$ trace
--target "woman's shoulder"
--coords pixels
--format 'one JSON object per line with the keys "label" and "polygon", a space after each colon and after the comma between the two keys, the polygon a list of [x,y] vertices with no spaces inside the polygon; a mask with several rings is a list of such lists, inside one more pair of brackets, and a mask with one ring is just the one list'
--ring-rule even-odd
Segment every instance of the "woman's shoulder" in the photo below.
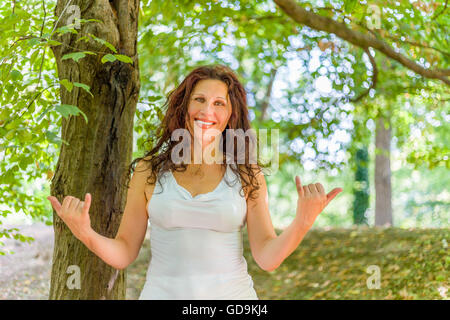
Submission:
{"label": "woman's shoulder", "polygon": [[134,169],[134,175],[137,175],[138,179],[143,185],[144,188],[147,188],[155,183],[150,182],[154,179],[149,179],[153,176],[151,162],[149,161],[151,158],[147,156],[136,161],[136,165]]}
{"label": "woman's shoulder", "polygon": [[239,164],[238,167],[241,174],[248,178],[250,174],[250,172],[252,173],[251,175],[255,177],[259,176],[260,175],[264,175],[261,167],[257,164],[250,164],[247,166],[243,164]]}
{"label": "woman's shoulder", "polygon": [[151,160],[151,156],[144,156],[137,161],[135,170],[139,170],[139,172],[144,172],[150,174],[152,171]]}
{"label": "woman's shoulder", "polygon": [[151,183],[152,179],[149,180],[152,174],[152,168],[150,160],[151,160],[151,156],[145,156],[137,162],[136,168],[141,176],[144,183],[144,192],[147,203],[148,203],[152,196],[155,187],[155,183]]}

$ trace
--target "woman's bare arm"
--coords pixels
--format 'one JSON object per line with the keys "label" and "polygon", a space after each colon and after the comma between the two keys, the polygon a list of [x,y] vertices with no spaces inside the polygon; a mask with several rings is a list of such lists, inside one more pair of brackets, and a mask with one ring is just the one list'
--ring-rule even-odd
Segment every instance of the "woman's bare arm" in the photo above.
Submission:
{"label": "woman's bare arm", "polygon": [[86,203],[74,197],[70,196],[65,197],[61,205],[54,196],[47,197],[54,209],[76,237],[81,241],[94,253],[106,263],[111,266],[117,269],[124,269],[135,260],[139,252],[143,242],[147,228],[148,216],[146,211],[145,182],[148,174],[148,170],[144,170],[143,162],[139,162],[130,181],[130,186],[127,193],[127,200],[123,216],[116,236],[114,239],[103,236],[93,230],[90,225],[89,210],[91,199],[90,195],[86,195]]}
{"label": "woman's bare arm", "polygon": [[147,204],[147,200],[145,196],[145,186],[147,178],[150,173],[142,160],[137,165],[130,183],[130,187],[128,191],[126,205],[119,229],[115,238],[116,241],[122,241],[127,249],[128,256],[125,267],[132,263],[137,257],[145,237],[148,223],[148,217],[146,205]]}

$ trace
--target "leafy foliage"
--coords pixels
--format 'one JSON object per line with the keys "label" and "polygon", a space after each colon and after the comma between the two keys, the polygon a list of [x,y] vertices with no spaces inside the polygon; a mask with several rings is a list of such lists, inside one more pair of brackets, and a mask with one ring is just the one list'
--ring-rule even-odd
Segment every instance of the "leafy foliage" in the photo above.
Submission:
{"label": "leafy foliage", "polygon": [[[55,61],[48,53],[51,47],[63,45],[61,42],[51,39],[54,34],[78,33],[75,24],[54,28],[56,16],[48,17],[48,12],[54,12],[55,1],[29,1],[27,2],[14,2],[14,6],[1,6],[0,11],[2,36],[0,40],[0,176],[0,202],[17,212],[21,211],[35,219],[51,224],[52,217],[45,198],[30,193],[26,188],[32,181],[40,180],[47,181],[52,178],[59,148],[64,141],[60,138],[61,117],[68,118],[72,116],[82,115],[88,124],[87,115],[76,105],[60,104],[61,89],[73,93],[79,89],[86,91],[92,96],[89,85],[58,78]],[[63,60],[77,63],[87,55],[104,55],[105,52],[75,51],[63,55]],[[88,33],[79,38],[78,41],[95,41],[114,52],[118,51],[109,43]],[[130,63],[130,58],[120,54],[111,54],[114,60]],[[102,22],[95,19],[78,19],[81,25]],[[0,212],[4,217],[12,211],[1,208]]]}
{"label": "leafy foliage", "polygon": [[[296,24],[270,0],[220,1],[153,1],[143,1],[140,9],[138,48],[141,73],[141,93],[135,120],[136,146],[133,157],[140,155],[154,143],[154,133],[162,118],[164,98],[194,66],[211,63],[224,63],[236,70],[247,89],[251,118],[255,128],[280,129],[280,166],[315,164],[310,170],[343,168],[361,146],[369,144],[371,133],[367,126],[379,113],[390,112],[394,125],[393,132],[398,146],[408,155],[405,159],[415,166],[427,165],[430,169],[438,166],[449,167],[446,125],[449,111],[449,89],[439,81],[425,79],[377,52],[369,51],[378,65],[378,83],[373,89],[374,69],[366,52],[341,40],[334,35]],[[74,105],[61,105],[59,96],[66,91],[74,95],[81,89],[92,95],[87,85],[58,77],[55,62],[48,50],[54,46],[67,45],[52,39],[52,34],[77,34],[77,42],[93,41],[98,44],[98,52],[68,48],[63,61],[77,64],[88,55],[99,55],[104,63],[118,60],[129,64],[130,58],[120,54],[112,44],[92,34],[89,28],[76,29],[74,24],[53,28],[56,17],[49,15],[55,8],[55,1],[31,1],[1,7],[0,70],[0,201],[11,209],[2,211],[5,216],[13,209],[17,212],[22,211],[34,218],[51,223],[52,216],[45,199],[29,192],[26,188],[28,184],[39,179],[45,185],[51,179],[59,148],[64,141],[60,138],[61,117],[84,116],[79,107]],[[424,67],[445,69],[449,67],[448,33],[449,19],[445,0],[421,1],[346,1],[325,0],[296,2],[316,14],[345,23],[349,28],[374,35]],[[297,75],[280,93],[267,95],[267,88],[275,71],[275,80],[286,80],[291,69]],[[319,147],[321,139],[339,142],[339,150],[336,154]],[[380,9],[380,27],[373,24],[373,6]],[[79,19],[80,26],[91,26],[102,21],[92,19]],[[345,132],[352,138],[348,141],[338,141],[336,135]],[[317,84],[324,81],[330,86],[326,92],[319,91]],[[270,101],[265,120],[262,109],[266,98]],[[359,102],[348,103],[368,90],[368,94]]]}

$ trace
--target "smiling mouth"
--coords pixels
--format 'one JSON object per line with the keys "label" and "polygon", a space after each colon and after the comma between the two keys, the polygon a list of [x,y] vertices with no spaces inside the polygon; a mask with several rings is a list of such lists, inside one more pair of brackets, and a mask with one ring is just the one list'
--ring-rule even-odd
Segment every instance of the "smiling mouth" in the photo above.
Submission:
{"label": "smiling mouth", "polygon": [[211,127],[216,124],[216,122],[204,121],[197,119],[195,119],[194,122],[196,125],[204,129],[210,128]]}

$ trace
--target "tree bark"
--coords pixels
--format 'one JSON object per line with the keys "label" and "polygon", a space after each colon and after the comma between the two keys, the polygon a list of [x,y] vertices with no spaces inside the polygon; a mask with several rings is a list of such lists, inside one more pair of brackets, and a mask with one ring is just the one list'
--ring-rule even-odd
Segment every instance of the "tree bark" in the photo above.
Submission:
{"label": "tree bark", "polygon": [[[375,176],[375,191],[376,195],[375,214],[375,226],[392,226],[393,224],[391,196],[391,179],[390,156],[391,130],[390,118],[379,115],[377,118],[376,129]],[[385,128],[385,123],[390,127]]]}
{"label": "tree bark", "polygon": [[[83,200],[87,192],[92,194],[90,213],[92,228],[103,236],[114,238],[120,224],[126,200],[127,190],[125,186],[127,175],[127,166],[132,158],[134,117],[140,88],[138,58],[136,49],[139,6],[139,0],[122,1],[92,0],[58,0],[55,10],[57,28],[73,21],[73,10],[66,10],[72,5],[78,6],[82,19],[100,19],[102,23],[93,22],[83,23],[77,34],[69,33],[53,38],[63,44],[52,48],[56,60],[59,78],[89,85],[93,98],[81,88],[75,87],[70,93],[61,86],[61,104],[77,105],[88,117],[88,125],[82,116],[71,116],[67,119],[62,118],[62,127],[61,138],[69,143],[61,145],[60,153],[51,187],[51,194],[61,202],[65,196],[71,195]],[[55,238],[49,299],[125,299],[126,285],[126,272],[117,270],[106,264],[77,239],[54,211],[53,215]],[[97,41],[75,41],[90,33],[111,43],[117,50],[119,54],[127,55],[133,60],[132,64],[116,61],[103,64],[101,59],[105,53],[114,53]],[[64,54],[86,50],[97,52],[97,55],[88,55],[77,62],[71,59],[62,60]],[[75,280],[77,276],[79,269],[80,283],[79,289]]]}

